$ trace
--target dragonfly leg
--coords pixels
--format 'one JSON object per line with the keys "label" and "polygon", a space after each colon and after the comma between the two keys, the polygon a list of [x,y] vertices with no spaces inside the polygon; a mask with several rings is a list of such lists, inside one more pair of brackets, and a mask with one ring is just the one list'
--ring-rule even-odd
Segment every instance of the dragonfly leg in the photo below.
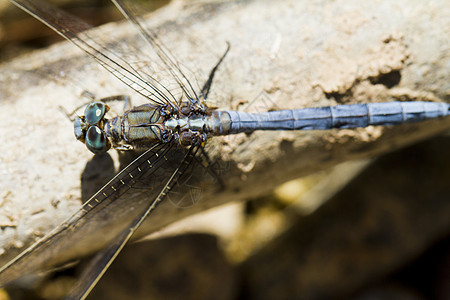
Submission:
{"label": "dragonfly leg", "polygon": [[81,97],[84,97],[90,100],[89,101],[82,104],[77,107],[71,112],[66,111],[62,106],[59,106],[59,109],[65,114],[68,119],[72,122],[74,121],[76,117],[75,116],[76,112],[81,108],[84,107],[91,102],[92,102],[96,99],[95,95],[91,92],[87,90],[83,90],[82,94],[81,92]]}
{"label": "dragonfly leg", "polygon": [[[209,156],[206,152],[203,146],[199,146],[200,151],[198,157],[195,158],[200,162],[200,164],[213,178],[216,182],[220,188],[220,190],[224,189],[225,185],[222,179],[220,174],[223,169],[218,163],[219,162],[212,163],[212,162]],[[218,170],[213,167],[215,166],[219,166]]]}
{"label": "dragonfly leg", "polygon": [[76,109],[78,109],[86,105],[91,102],[96,101],[100,101],[105,103],[113,101],[124,101],[124,111],[131,109],[131,98],[127,95],[115,95],[106,97],[96,100],[97,98],[92,92],[85,90],[84,90],[81,95],[81,96],[89,99],[88,103],[83,104]]}
{"label": "dragonfly leg", "polygon": [[114,96],[105,97],[98,100],[105,103],[115,101],[124,101],[124,109],[123,107],[124,112],[131,109],[131,100],[130,96],[126,95],[112,95]]}
{"label": "dragonfly leg", "polygon": [[207,80],[203,86],[201,92],[201,99],[203,103],[205,99],[207,99],[213,80],[215,73],[229,51],[230,49],[230,44],[231,43],[227,42],[227,48],[225,52],[211,71]]}
{"label": "dragonfly leg", "polygon": [[106,97],[96,100],[95,95],[88,91],[84,91],[81,95],[90,99],[90,101],[82,104],[77,107],[71,112],[69,112],[61,106],[59,106],[59,108],[66,116],[69,120],[73,122],[74,121],[76,117],[76,113],[80,108],[84,107],[90,103],[94,101],[98,101],[106,103],[108,102],[117,101],[124,101],[124,111],[131,109],[131,98],[127,95],[115,95]]}
{"label": "dragonfly leg", "polygon": [[62,111],[63,114],[72,122],[74,122],[75,118],[74,116],[76,112],[76,110],[75,110],[70,113],[62,106],[60,104],[58,107],[60,111]]}
{"label": "dragonfly leg", "polygon": [[91,92],[87,90],[83,90],[82,94],[81,92],[81,97],[85,97],[85,98],[89,99],[90,102],[95,100],[96,98],[95,94],[94,94]]}

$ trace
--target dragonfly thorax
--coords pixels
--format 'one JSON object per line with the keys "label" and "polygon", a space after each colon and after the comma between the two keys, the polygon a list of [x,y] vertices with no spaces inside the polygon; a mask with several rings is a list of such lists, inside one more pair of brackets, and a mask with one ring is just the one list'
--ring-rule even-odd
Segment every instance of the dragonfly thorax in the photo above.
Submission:
{"label": "dragonfly thorax", "polygon": [[123,116],[119,116],[105,122],[105,132],[113,145],[113,148],[120,150],[127,150],[139,148],[147,148],[158,142],[168,142],[170,139],[170,132],[164,127],[163,123],[166,118],[166,115],[162,107],[149,104],[144,104],[125,112]]}
{"label": "dragonfly thorax", "polygon": [[206,132],[207,122],[207,117],[203,115],[195,115],[187,117],[182,115],[183,116],[175,116],[170,118],[164,122],[164,127],[171,131],[175,140],[180,144],[185,146],[190,145],[197,144],[206,141],[207,136]]}

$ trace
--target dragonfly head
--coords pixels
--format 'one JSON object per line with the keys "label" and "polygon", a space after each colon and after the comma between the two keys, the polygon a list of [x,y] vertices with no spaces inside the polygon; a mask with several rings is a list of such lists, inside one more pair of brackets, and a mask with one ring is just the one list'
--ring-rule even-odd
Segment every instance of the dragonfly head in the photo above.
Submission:
{"label": "dragonfly head", "polygon": [[75,119],[74,124],[74,130],[75,136],[79,141],[83,142],[90,151],[96,154],[103,153],[111,148],[111,143],[103,129],[105,122],[104,117],[109,108],[104,102],[96,101],[88,104],[85,110],[84,115]]}

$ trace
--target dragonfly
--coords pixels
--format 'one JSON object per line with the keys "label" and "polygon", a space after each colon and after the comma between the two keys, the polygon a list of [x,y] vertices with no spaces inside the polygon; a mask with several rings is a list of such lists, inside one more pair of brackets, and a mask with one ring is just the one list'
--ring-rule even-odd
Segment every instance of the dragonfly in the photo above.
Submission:
{"label": "dragonfly", "polygon": [[[109,101],[127,101],[127,96],[110,97],[93,101],[86,106],[84,114],[74,119],[74,136],[86,145],[87,149],[95,154],[103,153],[111,149],[122,151],[144,151],[131,162],[96,193],[72,216],[0,269],[0,286],[4,285],[25,275],[48,267],[55,252],[76,252],[76,248],[94,242],[89,233],[95,230],[104,230],[107,243],[103,249],[95,255],[69,293],[66,299],[84,299],[90,292],[145,219],[178,187],[181,177],[189,173],[194,165],[200,162],[220,183],[220,176],[211,169],[211,162],[205,150],[206,143],[213,137],[258,131],[289,130],[323,130],[357,128],[375,125],[389,126],[449,116],[450,104],[423,101],[353,104],[251,113],[241,111],[221,110],[207,106],[214,76],[225,57],[229,48],[212,69],[203,87],[197,91],[171,52],[152,31],[145,27],[133,9],[131,1],[111,0],[125,17],[138,31],[142,39],[153,50],[152,63],[142,65],[128,60],[130,54],[124,53],[122,49],[115,51],[112,44],[94,38],[89,31],[91,27],[82,21],[53,7],[45,2],[33,0],[9,0],[14,4],[31,14],[74,44],[135,92],[146,98],[148,103],[126,110],[122,115],[110,117]],[[149,198],[136,209],[131,220],[125,217],[123,212],[131,198],[130,194],[141,187],[154,191]],[[92,222],[94,217],[113,212],[117,217],[119,226],[107,229],[104,224],[96,222],[94,230]],[[162,68],[170,77],[169,84],[161,80],[157,73]],[[78,240],[83,242],[79,245],[73,245]],[[141,52],[133,55],[147,55]]]}

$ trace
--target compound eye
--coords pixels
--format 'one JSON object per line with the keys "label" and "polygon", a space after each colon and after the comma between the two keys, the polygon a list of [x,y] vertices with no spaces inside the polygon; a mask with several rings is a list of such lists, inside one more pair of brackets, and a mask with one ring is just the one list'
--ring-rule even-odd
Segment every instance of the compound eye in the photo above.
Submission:
{"label": "compound eye", "polygon": [[101,129],[96,126],[92,126],[87,130],[86,134],[85,143],[88,149],[92,152],[96,154],[103,153],[109,150],[110,146],[111,146],[109,141],[106,136],[106,135]]}
{"label": "compound eye", "polygon": [[84,114],[85,116],[85,120],[88,124],[93,125],[97,124],[104,116],[106,112],[106,107],[104,103],[99,101],[89,103],[85,110]]}

